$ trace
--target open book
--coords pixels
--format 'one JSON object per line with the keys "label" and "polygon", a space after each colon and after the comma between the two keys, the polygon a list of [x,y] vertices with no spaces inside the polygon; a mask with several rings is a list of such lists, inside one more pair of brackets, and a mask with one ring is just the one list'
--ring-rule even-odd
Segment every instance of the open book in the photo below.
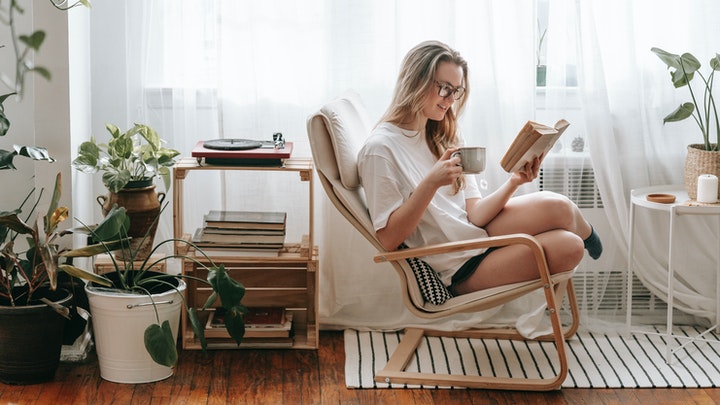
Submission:
{"label": "open book", "polygon": [[561,119],[552,127],[531,121],[527,122],[520,131],[502,158],[500,163],[504,170],[510,173],[515,172],[524,167],[527,162],[531,161],[536,157],[543,159],[554,145],[558,138],[562,135],[569,124],[566,120]]}

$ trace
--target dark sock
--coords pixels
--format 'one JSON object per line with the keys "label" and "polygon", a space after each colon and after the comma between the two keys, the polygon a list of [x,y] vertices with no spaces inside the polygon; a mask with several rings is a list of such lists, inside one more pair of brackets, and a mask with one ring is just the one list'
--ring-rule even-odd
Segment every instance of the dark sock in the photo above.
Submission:
{"label": "dark sock", "polygon": [[601,241],[598,235],[591,225],[592,232],[590,236],[584,240],[584,246],[587,250],[589,254],[593,259],[597,260],[601,256],[603,249]]}

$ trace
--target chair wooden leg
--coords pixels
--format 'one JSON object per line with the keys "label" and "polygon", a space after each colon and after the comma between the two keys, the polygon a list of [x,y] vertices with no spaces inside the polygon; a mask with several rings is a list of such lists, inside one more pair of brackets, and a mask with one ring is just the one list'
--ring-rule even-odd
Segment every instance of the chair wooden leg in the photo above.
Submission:
{"label": "chair wooden leg", "polygon": [[[477,376],[409,372],[405,369],[425,336],[452,337],[459,337],[475,339],[501,339],[528,340],[512,328],[478,329],[450,332],[408,328],[384,369],[376,373],[374,381],[391,384],[406,384],[436,386],[447,386],[488,389],[536,391],[546,391],[559,389],[567,376],[568,368],[566,353],[565,339],[572,337],[579,328],[579,313],[572,280],[568,279],[554,286],[545,288],[546,301],[549,309],[548,313],[552,326],[552,333],[533,340],[554,341],[557,352],[558,371],[554,376],[547,378],[520,378]],[[563,329],[558,308],[564,295],[568,295],[569,307],[572,318],[571,323]]]}
{"label": "chair wooden leg", "polygon": [[403,384],[450,387],[461,387],[483,389],[538,391],[546,391],[558,389],[566,378],[567,372],[567,365],[563,371],[563,361],[559,362],[561,370],[555,377],[541,379],[537,378],[519,378],[438,374],[405,371],[407,366],[411,360],[415,352],[425,336],[448,336],[472,338],[480,338],[484,335],[483,330],[473,330],[461,332],[449,332],[407,328],[401,340],[384,369],[376,373],[374,380],[378,382],[392,384]]}

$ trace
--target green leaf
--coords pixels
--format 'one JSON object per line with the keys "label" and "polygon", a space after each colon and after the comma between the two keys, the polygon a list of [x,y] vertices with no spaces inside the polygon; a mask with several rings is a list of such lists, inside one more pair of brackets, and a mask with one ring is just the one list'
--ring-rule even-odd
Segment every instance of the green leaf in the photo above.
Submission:
{"label": "green leaf", "polygon": [[93,173],[97,172],[98,168],[98,162],[97,158],[88,154],[84,154],[86,155],[81,155],[76,158],[72,163],[73,167],[80,171],[84,173]]}
{"label": "green leaf", "polygon": [[220,298],[222,306],[229,311],[235,306],[239,304],[244,296],[245,292],[245,287],[240,283],[230,277],[223,264],[220,265],[209,270],[207,280],[212,285],[213,290],[217,292]]}
{"label": "green leaf", "polygon": [[196,307],[188,308],[188,318],[196,337],[200,340],[202,350],[207,350],[207,343],[206,339],[204,335],[204,326],[200,323]]}
{"label": "green leaf", "polygon": [[41,66],[36,66],[31,69],[30,70],[35,72],[39,74],[44,78],[49,81],[51,80],[51,75],[50,71],[46,68]]}
{"label": "green leaf", "polygon": [[248,310],[240,303],[245,293],[245,287],[240,283],[230,277],[222,264],[218,267],[210,268],[207,280],[218,294],[220,298],[222,306],[226,310],[225,325],[227,330],[230,335],[238,344],[242,341],[245,332],[244,315]]}
{"label": "green leaf", "polygon": [[663,119],[663,123],[681,121],[691,116],[694,110],[694,106],[691,102],[687,102],[682,104],[675,110],[668,115]]}
{"label": "green leaf", "polygon": [[720,54],[718,54],[716,53],[715,57],[711,59],[709,63],[711,68],[715,71],[720,71]]}
{"label": "green leaf", "polygon": [[131,238],[127,237],[119,240],[107,241],[78,248],[63,252],[59,255],[62,257],[89,257],[118,250],[128,245]]}
{"label": "green leaf", "polygon": [[34,160],[46,160],[50,162],[55,162],[55,159],[50,156],[46,148],[42,147],[20,146],[14,144],[14,149],[18,155],[28,157]]}
{"label": "green leaf", "polygon": [[127,232],[130,226],[130,220],[126,213],[125,207],[119,207],[115,203],[103,220],[93,231],[93,242],[110,241],[121,239],[127,237]]}
{"label": "green leaf", "polygon": [[654,47],[650,49],[654,53],[669,67],[677,69],[681,69],[680,62],[680,56],[678,55],[667,52],[659,48]]}
{"label": "green leaf", "polygon": [[63,271],[71,276],[86,280],[107,287],[112,287],[112,283],[107,279],[101,276],[91,272],[89,272],[69,264],[58,264],[58,269]]}
{"label": "green leaf", "polygon": [[13,152],[12,152],[4,150],[0,150],[0,170],[11,169],[16,169],[16,168],[13,164],[13,158],[17,155]]}
{"label": "green leaf", "polygon": [[10,122],[7,118],[4,113],[0,112],[0,136],[5,136],[9,130],[10,126]]}
{"label": "green leaf", "polygon": [[107,172],[103,173],[102,178],[103,183],[109,191],[116,193],[126,186],[131,179],[131,175],[129,171],[125,170],[122,170],[118,172]]}
{"label": "green leaf", "polygon": [[39,30],[34,32],[30,36],[22,35],[19,36],[18,39],[27,46],[35,50],[35,51],[39,50],[39,49],[43,42],[45,38],[45,31]]}
{"label": "green leaf", "polygon": [[173,336],[169,321],[165,320],[162,325],[154,324],[147,327],[144,334],[144,338],[145,348],[155,362],[168,367],[173,367],[177,362],[178,355],[175,340]]}
{"label": "green leaf", "polygon": [[245,327],[244,316],[248,311],[243,305],[237,305],[226,311],[225,316],[225,326],[230,336],[239,344],[242,342],[245,332]]}
{"label": "green leaf", "polygon": [[62,210],[57,212],[58,207],[62,192],[62,176],[60,171],[56,176],[55,184],[53,192],[45,219],[45,232],[49,234],[51,232],[55,230],[59,223],[65,220],[68,214],[67,208],[66,207],[63,213]]}
{"label": "green leaf", "polygon": [[0,217],[0,225],[5,226],[10,229],[18,233],[23,234],[33,234],[33,228],[28,225],[16,215],[18,214],[14,212],[1,216]]}

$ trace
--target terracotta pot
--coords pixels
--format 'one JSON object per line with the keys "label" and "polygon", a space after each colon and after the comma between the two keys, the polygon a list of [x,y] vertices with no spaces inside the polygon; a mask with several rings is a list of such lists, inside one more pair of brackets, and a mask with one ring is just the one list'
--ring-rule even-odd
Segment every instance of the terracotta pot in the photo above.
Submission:
{"label": "terracotta pot", "polygon": [[98,196],[97,200],[101,207],[104,217],[110,211],[114,204],[125,208],[130,221],[130,228],[127,235],[132,237],[130,252],[123,250],[116,253],[116,258],[120,260],[129,260],[133,254],[135,261],[143,260],[148,257],[152,249],[162,202],[166,196],[164,192],[155,192],[156,187],[151,180],[148,186],[143,184],[139,187],[125,187],[117,193],[109,192],[107,196]]}
{"label": "terracotta pot", "polygon": [[[8,302],[0,302],[0,360],[0,381],[6,384],[36,384],[52,380],[59,364],[63,337],[63,331],[67,320],[45,304],[36,299],[28,305],[10,306]],[[44,297],[63,306],[69,307],[72,300],[72,295],[68,290],[60,289],[54,291],[46,290],[36,292],[35,297]]]}
{"label": "terracotta pot", "polygon": [[[720,177],[720,151],[706,151],[703,144],[690,144],[687,148],[687,154],[685,162],[685,175],[684,180],[686,192],[693,201],[697,198],[697,179],[702,174],[711,174]],[[720,189],[717,196],[720,200]]]}

